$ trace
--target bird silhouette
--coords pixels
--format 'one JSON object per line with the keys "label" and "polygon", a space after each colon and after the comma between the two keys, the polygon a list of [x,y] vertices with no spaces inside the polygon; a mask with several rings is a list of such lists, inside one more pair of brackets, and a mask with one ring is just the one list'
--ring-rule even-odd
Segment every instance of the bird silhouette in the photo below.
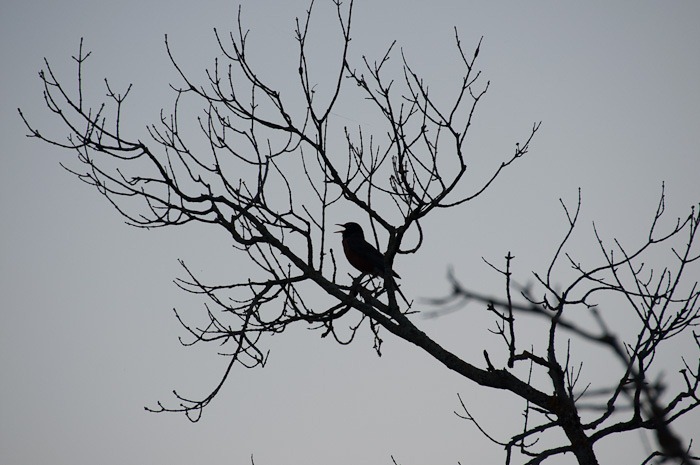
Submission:
{"label": "bird silhouette", "polygon": [[[362,273],[383,277],[385,276],[385,269],[384,256],[373,246],[364,239],[364,234],[360,225],[354,222],[348,222],[348,223],[336,225],[345,228],[336,233],[342,233],[342,243],[345,255],[351,265]],[[392,271],[392,277],[401,278],[398,274]]]}

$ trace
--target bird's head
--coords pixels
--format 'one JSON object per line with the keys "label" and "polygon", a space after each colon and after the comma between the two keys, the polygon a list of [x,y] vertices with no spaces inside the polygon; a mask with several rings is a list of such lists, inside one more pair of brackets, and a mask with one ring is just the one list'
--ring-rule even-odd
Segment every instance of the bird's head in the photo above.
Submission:
{"label": "bird's head", "polygon": [[339,233],[343,233],[343,237],[358,236],[364,238],[363,230],[360,225],[354,222],[350,222],[343,224],[336,224],[344,229],[335,232]]}

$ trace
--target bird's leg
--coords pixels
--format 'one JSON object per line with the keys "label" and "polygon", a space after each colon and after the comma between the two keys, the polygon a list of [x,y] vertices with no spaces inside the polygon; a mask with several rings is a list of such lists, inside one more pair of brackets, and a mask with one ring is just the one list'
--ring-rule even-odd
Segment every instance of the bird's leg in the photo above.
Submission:
{"label": "bird's leg", "polygon": [[358,276],[353,278],[353,280],[351,288],[351,292],[356,295],[357,295],[362,285],[361,281],[364,275],[365,274],[361,274]]}
{"label": "bird's leg", "polygon": [[351,291],[356,295],[359,294],[367,303],[367,296],[361,291],[365,289],[365,284],[369,283],[371,279],[364,283],[362,281],[366,275],[365,273],[361,273],[361,274],[353,278],[353,283],[351,287]]}

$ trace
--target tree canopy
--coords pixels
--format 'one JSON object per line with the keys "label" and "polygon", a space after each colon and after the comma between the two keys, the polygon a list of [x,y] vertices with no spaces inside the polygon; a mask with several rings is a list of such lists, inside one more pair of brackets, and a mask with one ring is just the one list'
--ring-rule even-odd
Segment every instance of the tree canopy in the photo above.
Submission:
{"label": "tree canopy", "polygon": [[[463,285],[457,275],[450,274],[451,294],[432,299],[427,308],[418,289],[406,289],[393,275],[397,257],[419,253],[426,236],[440,234],[425,219],[449,210],[455,212],[490,189],[499,189],[496,180],[529,152],[541,126],[537,121],[527,128],[496,168],[478,184],[463,182],[476,155],[467,150],[479,106],[490,87],[478,66],[482,41],[467,49],[455,29],[453,53],[463,72],[454,78],[457,89],[448,105],[434,98],[430,85],[394,43],[374,59],[350,53],[353,3],[335,2],[337,29],[341,39],[333,82],[315,83],[308,37],[314,3],[296,23],[298,66],[285,88],[274,87],[256,69],[248,47],[249,33],[239,15],[237,31],[230,33],[214,30],[220,53],[201,82],[185,72],[166,36],[167,52],[178,76],[173,109],[148,128],[151,140],[136,139],[122,129],[123,112],[131,86],[120,93],[105,80],[108,101],[94,105],[83,99],[83,69],[91,53],[81,48],[76,56],[78,91],[73,94],[46,60],[41,76],[47,106],[68,130],[67,140],[47,136],[19,111],[32,137],[75,152],[78,162],[65,167],[100,193],[133,226],[147,229],[197,223],[224,230],[244,261],[257,271],[235,282],[206,283],[183,261],[186,278],[176,281],[183,291],[202,295],[206,325],[192,324],[176,309],[174,314],[188,335],[183,344],[215,344],[228,362],[216,385],[202,396],[178,393],[148,409],[157,412],[183,412],[194,422],[215,398],[235,367],[263,367],[268,356],[267,337],[301,325],[343,344],[351,344],[359,331],[370,331],[379,356],[387,333],[418,347],[440,364],[483,388],[508,391],[525,402],[522,412],[512,412],[521,424],[496,437],[483,429],[462,397],[460,415],[505,449],[505,462],[535,463],[572,453],[580,464],[598,463],[594,447],[600,441],[624,432],[651,430],[658,444],[646,462],[665,456],[689,464],[691,448],[672,428],[672,422],[699,406],[700,363],[687,359],[671,394],[654,370],[657,351],[681,337],[692,337],[700,349],[700,339],[693,329],[700,319],[700,290],[694,277],[700,257],[695,239],[700,219],[698,207],[691,207],[687,215],[669,223],[664,216],[666,201],[664,188],[644,241],[630,247],[593,229],[599,249],[583,259],[569,251],[570,239],[579,222],[582,195],[571,205],[561,201],[567,232],[552,246],[552,258],[546,271],[533,270],[534,284],[523,287],[512,274],[513,255],[509,252],[502,263],[486,263],[503,278],[503,295],[495,297]],[[468,300],[494,315],[495,333],[502,340],[501,364],[488,352],[472,354],[449,350],[422,330],[419,314],[436,316]],[[384,276],[342,275],[331,241],[331,212],[349,205],[363,214],[366,239],[384,254]],[[582,357],[571,352],[571,339],[585,340],[618,366],[617,375],[600,383],[584,373]],[[337,119],[336,111],[349,97],[358,100],[383,123],[379,130]],[[632,337],[608,326],[602,301],[613,302],[629,314]],[[544,342],[539,348],[521,342],[521,320],[529,316],[538,317]],[[203,110],[196,116],[182,110],[193,102]],[[595,322],[584,325],[581,314]],[[388,66],[398,58],[399,69]]]}

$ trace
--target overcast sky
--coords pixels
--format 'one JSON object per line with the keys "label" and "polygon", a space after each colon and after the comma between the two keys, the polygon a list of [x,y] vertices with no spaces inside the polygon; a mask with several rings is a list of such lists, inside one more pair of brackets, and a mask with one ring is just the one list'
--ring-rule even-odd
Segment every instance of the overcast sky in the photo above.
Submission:
{"label": "overcast sky", "polygon": [[[104,76],[121,88],[135,84],[125,117],[130,131],[145,139],[145,126],[157,120],[160,108],[171,109],[173,95],[166,84],[179,81],[165,54],[163,35],[168,34],[175,53],[188,70],[198,77],[217,54],[212,28],[233,29],[238,5],[230,1],[8,1],[0,7],[0,306],[0,463],[19,465],[249,463],[252,454],[257,465],[390,463],[392,454],[401,465],[503,462],[503,452],[452,412],[458,408],[458,392],[493,435],[506,440],[524,405],[511,396],[481,389],[442,368],[413,347],[386,334],[383,357],[378,358],[367,335],[345,348],[301,327],[270,339],[270,363],[262,370],[237,370],[196,425],[181,415],[145,413],[143,406],[172,401],[171,389],[193,397],[205,395],[216,383],[225,362],[212,347],[185,349],[177,341],[183,334],[172,313],[174,306],[197,316],[203,302],[178,290],[171,280],[183,276],[178,257],[206,273],[248,266],[224,238],[195,227],[143,231],[128,227],[103,198],[62,169],[59,163],[75,166],[74,155],[26,138],[17,106],[44,132],[61,135],[63,129],[44,109],[38,72],[46,56],[65,83],[76,84],[72,56],[82,36],[93,54],[83,78],[90,98],[102,99]],[[558,198],[574,203],[580,186],[584,211],[574,247],[583,259],[592,261],[597,251],[590,224],[593,219],[606,238],[618,237],[633,246],[644,240],[664,181],[669,217],[684,216],[700,200],[698,134],[700,127],[700,32],[699,2],[418,2],[356,0],[351,57],[379,58],[393,39],[440,97],[448,100],[460,77],[452,27],[458,27],[464,46],[471,49],[484,35],[479,64],[491,86],[473,125],[474,183],[508,154],[536,121],[544,122],[529,154],[509,170],[485,195],[448,215],[438,213],[430,222],[425,247],[416,255],[397,259],[396,268],[415,298],[437,296],[449,291],[444,276],[449,265],[471,289],[491,293],[501,292],[502,284],[480,257],[497,262],[510,250],[516,257],[516,277],[527,283],[531,271],[545,268],[566,225]],[[293,30],[295,16],[304,15],[306,2],[267,1],[243,2],[243,16],[261,71],[284,87],[295,77]],[[493,320],[474,304],[438,320],[415,319],[430,334],[477,365],[484,346],[498,354],[499,340],[488,332]],[[338,34],[330,2],[319,0],[312,37],[321,83]],[[643,437],[631,435],[598,446],[602,463],[639,463],[646,454]],[[700,440],[700,416],[696,413],[675,425],[686,440]],[[374,118],[338,106],[336,117],[372,127]],[[355,211],[333,211],[335,222],[362,220]],[[687,341],[679,341],[673,352],[697,358]],[[676,377],[679,359],[670,356],[665,379]],[[618,323],[630,317],[611,307],[607,316]],[[605,372],[605,360],[583,366]]]}

